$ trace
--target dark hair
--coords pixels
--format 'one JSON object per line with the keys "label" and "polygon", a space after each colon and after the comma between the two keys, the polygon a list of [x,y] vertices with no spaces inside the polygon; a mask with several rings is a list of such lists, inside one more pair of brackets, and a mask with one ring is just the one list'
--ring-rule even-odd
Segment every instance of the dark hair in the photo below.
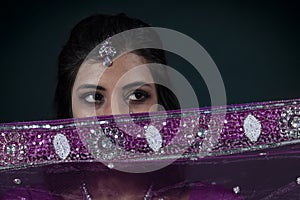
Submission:
{"label": "dark hair", "polygon": [[[123,14],[109,15],[97,14],[84,19],[74,27],[67,42],[60,53],[58,61],[58,81],[55,96],[55,100],[56,118],[68,118],[72,117],[72,105],[71,98],[73,85],[75,81],[76,76],[81,65],[91,51],[98,45],[109,37],[127,30],[144,27],[149,27],[149,25],[138,19],[130,18]],[[172,110],[179,109],[179,104],[174,94],[166,87],[156,83],[156,87],[158,99],[158,103],[163,106],[167,110]],[[167,64],[164,51],[160,49],[138,49],[131,52],[143,57],[147,62],[152,63]],[[153,76],[154,80],[156,78],[154,74]]]}

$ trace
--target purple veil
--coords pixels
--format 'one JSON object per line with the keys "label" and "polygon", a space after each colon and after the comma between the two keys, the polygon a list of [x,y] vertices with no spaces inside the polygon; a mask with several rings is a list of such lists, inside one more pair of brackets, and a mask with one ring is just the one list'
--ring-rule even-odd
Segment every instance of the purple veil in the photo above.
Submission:
{"label": "purple veil", "polygon": [[[28,122],[6,123],[0,125],[0,195],[2,199],[66,199],[61,195],[66,191],[70,191],[73,185],[80,185],[83,199],[92,199],[83,181],[97,175],[104,180],[107,174],[117,174],[116,177],[132,173],[138,176],[154,177],[169,180],[174,179],[171,185],[154,188],[150,187],[147,193],[135,198],[140,199],[155,199],[155,195],[178,188],[190,188],[190,199],[259,199],[263,200],[272,199],[300,199],[300,99],[289,100],[265,102],[208,108],[189,109],[161,112],[73,119]],[[166,171],[172,172],[172,167],[181,168],[182,174],[169,173],[164,175]],[[184,177],[182,182],[176,182],[176,176]]]}

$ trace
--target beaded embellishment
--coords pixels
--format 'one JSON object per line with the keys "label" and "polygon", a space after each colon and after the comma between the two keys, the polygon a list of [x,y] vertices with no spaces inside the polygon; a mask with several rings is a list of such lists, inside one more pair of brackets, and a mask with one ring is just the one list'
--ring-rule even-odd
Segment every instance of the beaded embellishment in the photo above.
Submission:
{"label": "beaded embellishment", "polygon": [[108,38],[100,44],[99,54],[100,56],[103,60],[103,65],[107,67],[111,66],[113,61],[112,60],[114,56],[115,56],[117,52],[115,48],[112,45],[111,38]]}
{"label": "beaded embellishment", "polygon": [[[147,113],[98,117],[91,118],[30,122],[6,123],[0,125],[0,170],[20,168],[66,162],[77,162],[81,161],[94,162],[104,162],[111,163],[112,168],[114,162],[166,161],[179,158],[176,162],[197,161],[204,157],[216,157],[222,155],[229,155],[246,152],[252,152],[287,145],[300,143],[300,99],[294,100],[276,101],[219,107],[212,110],[208,108],[167,111],[167,118],[160,113],[151,113],[151,121]],[[218,115],[226,113],[224,121],[219,122]],[[216,123],[224,123],[221,129],[213,129]],[[214,111],[215,118],[210,117]],[[211,140],[212,136],[218,140]]]}

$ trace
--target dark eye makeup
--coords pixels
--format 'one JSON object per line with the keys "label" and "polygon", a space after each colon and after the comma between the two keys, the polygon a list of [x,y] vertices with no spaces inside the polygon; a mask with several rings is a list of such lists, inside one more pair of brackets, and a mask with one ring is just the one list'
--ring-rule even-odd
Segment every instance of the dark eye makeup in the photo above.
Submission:
{"label": "dark eye makeup", "polygon": [[104,100],[104,96],[102,94],[95,92],[86,92],[88,93],[84,93],[79,96],[79,98],[83,101],[88,104],[95,105],[95,104],[97,105],[102,104]]}
{"label": "dark eye makeup", "polygon": [[129,93],[126,97],[126,99],[130,102],[128,103],[133,103],[137,104],[138,103],[142,103],[148,99],[149,97],[150,99],[150,94],[147,92],[143,90],[139,89],[135,90],[134,91]]}

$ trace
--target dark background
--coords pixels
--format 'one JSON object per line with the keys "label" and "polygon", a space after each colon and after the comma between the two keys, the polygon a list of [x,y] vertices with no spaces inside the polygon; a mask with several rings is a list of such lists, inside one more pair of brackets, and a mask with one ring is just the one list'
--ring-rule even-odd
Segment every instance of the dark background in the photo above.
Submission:
{"label": "dark background", "polygon": [[[300,97],[299,91],[300,63],[300,6],[296,1],[202,1],[126,1],[98,0],[98,1],[80,1],[75,2],[67,1],[25,1],[21,2],[13,1],[1,5],[0,70],[1,77],[0,82],[1,101],[0,99],[0,122],[21,121],[51,119],[53,113],[52,109],[53,95],[55,90],[57,57],[65,42],[72,27],[82,19],[92,14],[99,13],[115,14],[123,12],[132,17],[140,18],[154,26],[169,28],[179,31],[198,41],[209,53],[219,68],[225,84],[228,104],[295,98]],[[205,87],[202,82],[192,81],[192,83],[200,93]],[[203,105],[207,105],[208,100],[203,102]]]}

